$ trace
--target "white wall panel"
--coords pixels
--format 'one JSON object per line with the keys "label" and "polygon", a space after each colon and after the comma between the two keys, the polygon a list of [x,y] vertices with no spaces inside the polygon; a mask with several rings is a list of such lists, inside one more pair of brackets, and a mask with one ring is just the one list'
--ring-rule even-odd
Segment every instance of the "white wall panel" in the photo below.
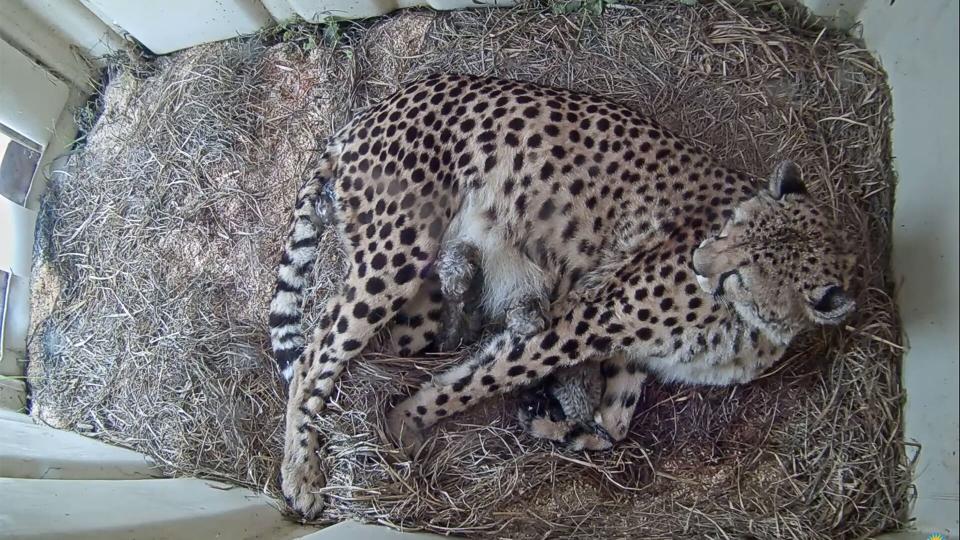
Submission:
{"label": "white wall panel", "polygon": [[0,123],[43,147],[53,136],[55,124],[69,96],[69,87],[52,75],[27,56],[5,41],[0,40]]}
{"label": "white wall panel", "polygon": [[154,53],[164,54],[203,43],[217,41],[255,32],[275,22],[260,0],[173,0],[151,1],[109,0],[81,0],[94,12],[107,19],[107,23],[123,29]]}
{"label": "white wall panel", "polygon": [[76,480],[95,479],[141,479],[161,476],[160,471],[143,455],[133,451],[113,446],[73,433],[54,429],[20,420],[29,418],[24,415],[13,415],[6,413],[0,420],[0,478],[22,478]]}
{"label": "white wall panel", "polygon": [[48,28],[56,37],[70,46],[78,48],[88,60],[95,60],[124,47],[126,42],[100,19],[77,0],[4,0],[8,2],[19,3],[27,9]]}

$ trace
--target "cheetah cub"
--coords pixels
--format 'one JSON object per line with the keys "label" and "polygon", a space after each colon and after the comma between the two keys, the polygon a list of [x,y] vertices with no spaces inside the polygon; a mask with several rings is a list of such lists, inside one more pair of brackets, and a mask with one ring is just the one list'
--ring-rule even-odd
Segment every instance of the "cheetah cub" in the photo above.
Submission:
{"label": "cheetah cub", "polygon": [[[309,169],[296,206],[270,312],[271,338],[279,368],[290,383],[281,487],[291,507],[305,517],[315,517],[323,508],[324,473],[320,459],[325,437],[310,422],[321,411],[346,363],[361,353],[382,329],[390,328],[385,347],[403,355],[437,345],[455,346],[457,333],[471,332],[469,318],[455,319],[457,312],[474,311],[506,323],[461,365],[436,375],[388,413],[388,430],[405,450],[415,450],[429,427],[483,400],[532,385],[564,368],[598,364],[605,377],[600,401],[590,421],[560,426],[554,436],[581,448],[605,448],[625,436],[646,374],[694,384],[729,384],[750,381],[776,362],[795,335],[814,324],[838,324],[855,306],[848,287],[854,260],[839,233],[805,188],[798,167],[786,161],[777,166],[765,187],[757,187],[744,173],[723,167],[695,145],[677,137],[640,113],[604,98],[521,82],[463,75],[438,74],[406,85],[377,105],[361,112],[335,134]],[[300,331],[301,304],[320,229],[335,226],[351,264],[341,290],[329,300],[309,342]],[[317,212],[325,199],[332,211]],[[476,281],[476,295],[463,283]],[[443,320],[461,321],[445,330]]]}

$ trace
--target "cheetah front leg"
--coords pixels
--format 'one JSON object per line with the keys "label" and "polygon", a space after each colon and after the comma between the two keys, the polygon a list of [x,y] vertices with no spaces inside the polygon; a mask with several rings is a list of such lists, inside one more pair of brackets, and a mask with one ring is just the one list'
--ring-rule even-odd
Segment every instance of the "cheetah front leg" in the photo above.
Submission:
{"label": "cheetah front leg", "polygon": [[432,426],[439,420],[463,411],[480,400],[533,384],[560,367],[575,365],[609,353],[619,336],[606,334],[585,312],[596,314],[597,308],[585,302],[572,306],[566,305],[556,309],[550,327],[530,337],[524,337],[507,330],[492,339],[465,362],[422,386],[416,393],[399,404],[388,416],[389,430],[406,451],[412,452],[420,445],[422,431]]}
{"label": "cheetah front leg", "polygon": [[595,412],[595,420],[615,442],[623,440],[627,435],[635,410],[641,399],[648,375],[642,368],[640,362],[621,354],[613,357],[604,362],[601,372],[605,381],[604,391],[599,409]]}

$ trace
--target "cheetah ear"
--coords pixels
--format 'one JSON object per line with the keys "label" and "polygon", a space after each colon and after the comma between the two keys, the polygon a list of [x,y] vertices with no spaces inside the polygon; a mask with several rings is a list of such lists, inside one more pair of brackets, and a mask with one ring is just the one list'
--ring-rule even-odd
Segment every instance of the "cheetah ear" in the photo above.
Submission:
{"label": "cheetah ear", "polygon": [[807,191],[802,179],[802,173],[795,163],[788,160],[779,162],[769,180],[769,189],[776,199],[780,199],[789,194],[806,194]]}

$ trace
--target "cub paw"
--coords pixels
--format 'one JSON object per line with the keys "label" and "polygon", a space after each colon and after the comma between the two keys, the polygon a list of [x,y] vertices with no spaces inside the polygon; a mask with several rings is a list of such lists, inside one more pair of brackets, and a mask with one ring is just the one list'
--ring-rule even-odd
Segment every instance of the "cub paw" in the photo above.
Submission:
{"label": "cub paw", "polygon": [[568,449],[575,451],[587,450],[594,451],[600,451],[610,449],[613,445],[614,441],[606,429],[602,426],[594,422],[579,422],[565,435],[564,444]]}

